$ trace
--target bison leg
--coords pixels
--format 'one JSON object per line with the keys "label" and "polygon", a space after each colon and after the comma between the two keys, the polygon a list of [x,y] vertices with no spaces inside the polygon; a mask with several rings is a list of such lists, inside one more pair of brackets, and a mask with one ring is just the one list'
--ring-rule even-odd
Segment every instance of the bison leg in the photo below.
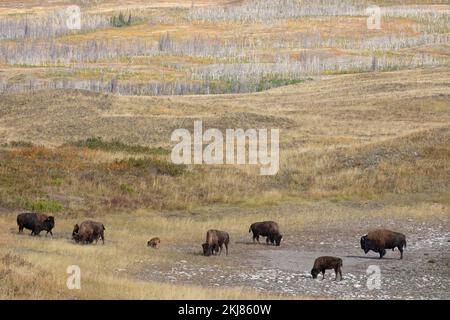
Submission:
{"label": "bison leg", "polygon": [[325,274],[326,270],[322,270],[323,277],[322,280],[326,279],[325,278]]}
{"label": "bison leg", "polygon": [[228,243],[225,243],[226,253],[227,257],[228,255]]}
{"label": "bison leg", "polygon": [[269,243],[271,240],[269,236],[267,236],[266,239],[266,244],[269,245]]}
{"label": "bison leg", "polygon": [[[102,243],[104,246],[104,236],[102,233],[101,236]],[[156,249],[158,247],[156,243],[154,246]]]}
{"label": "bison leg", "polygon": [[24,228],[23,226],[19,225],[19,233],[22,233]]}
{"label": "bison leg", "polygon": [[51,236],[53,237],[52,231],[50,229],[48,232],[47,230],[46,236],[50,233]]}
{"label": "bison leg", "polygon": [[253,238],[253,242],[255,242],[255,238],[259,244],[259,235],[255,234],[254,234]]}
{"label": "bison leg", "polygon": [[340,279],[341,281],[342,279],[342,274],[341,270],[339,266],[338,266],[334,269],[335,273],[335,281],[337,281],[338,275],[339,273]]}
{"label": "bison leg", "polygon": [[380,258],[381,260],[386,253],[386,250],[384,249],[383,249],[379,252],[380,256]]}
{"label": "bison leg", "polygon": [[401,245],[397,247],[399,249],[400,253],[400,259],[403,259],[403,248]]}

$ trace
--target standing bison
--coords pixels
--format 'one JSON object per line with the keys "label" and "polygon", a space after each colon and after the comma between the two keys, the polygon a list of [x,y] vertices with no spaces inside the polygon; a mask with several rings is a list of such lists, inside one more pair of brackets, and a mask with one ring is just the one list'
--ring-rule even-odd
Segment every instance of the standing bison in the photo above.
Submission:
{"label": "standing bison", "polygon": [[371,250],[380,254],[380,260],[386,253],[386,249],[392,249],[393,251],[397,247],[400,252],[400,259],[404,258],[403,257],[403,248],[406,247],[406,239],[405,235],[401,233],[395,232],[385,229],[378,229],[370,232],[364,236],[360,238],[361,247],[366,254]]}
{"label": "standing bison", "polygon": [[19,233],[22,233],[24,228],[32,231],[30,235],[39,235],[41,231],[47,231],[46,236],[49,232],[51,236],[53,236],[52,231],[55,225],[54,216],[48,216],[44,214],[36,213],[22,213],[17,216],[17,222],[19,229]]}
{"label": "standing bison", "polygon": [[105,228],[102,223],[88,220],[81,223],[80,225],[76,224],[74,227],[72,234],[72,238],[77,242],[84,244],[92,243],[95,240],[97,244],[99,238],[101,238],[103,245],[104,243],[104,232]]}
{"label": "standing bison", "polygon": [[226,255],[228,255],[228,246],[230,238],[228,233],[224,231],[214,230],[208,230],[206,236],[206,242],[202,244],[203,252],[204,255],[207,256],[213,255],[218,252],[219,252],[219,256],[221,254],[223,245],[225,245],[226,251]]}
{"label": "standing bison", "polygon": [[279,227],[277,223],[273,221],[265,221],[263,222],[257,222],[252,224],[249,229],[249,233],[252,232],[253,234],[253,242],[255,242],[255,238],[259,243],[259,236],[262,236],[266,237],[266,243],[269,244],[269,242],[277,245],[275,246],[280,246],[282,235],[280,234]]}
{"label": "standing bison", "polygon": [[338,275],[340,276],[340,280],[342,280],[342,265],[343,267],[342,259],[340,258],[328,256],[323,256],[318,258],[317,258],[314,263],[311,273],[313,279],[316,279],[319,273],[322,273],[323,277],[322,279],[324,279],[326,270],[331,269],[335,270],[335,280],[337,280]]}

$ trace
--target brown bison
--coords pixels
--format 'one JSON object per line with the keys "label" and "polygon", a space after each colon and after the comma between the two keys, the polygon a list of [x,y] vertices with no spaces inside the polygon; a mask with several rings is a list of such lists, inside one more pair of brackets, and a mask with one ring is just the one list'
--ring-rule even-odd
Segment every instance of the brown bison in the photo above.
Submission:
{"label": "brown bison", "polygon": [[311,271],[311,276],[312,274],[313,279],[316,279],[319,273],[323,273],[323,278],[324,280],[326,270],[330,269],[334,269],[335,273],[335,280],[337,280],[338,273],[341,281],[342,279],[342,271],[341,269],[343,265],[342,260],[342,259],[335,257],[327,256],[324,256],[317,258],[314,263],[314,265]]}
{"label": "brown bison", "polygon": [[160,238],[156,237],[151,239],[147,242],[147,246],[152,247],[150,248],[155,248],[157,249],[159,247],[160,243]]}
{"label": "brown bison", "polygon": [[253,242],[255,242],[255,238],[259,243],[259,236],[263,236],[266,237],[266,243],[269,244],[269,242],[278,246],[280,246],[282,235],[280,234],[279,227],[277,223],[273,221],[265,221],[263,222],[257,222],[252,224],[249,229],[249,233],[253,231]]}
{"label": "brown bison", "polygon": [[22,213],[17,216],[17,222],[19,229],[19,233],[22,233],[24,228],[31,230],[31,235],[39,235],[42,230],[47,231],[46,236],[49,232],[51,236],[53,236],[52,231],[55,225],[54,216],[48,216],[44,214],[36,213]]}
{"label": "brown bison", "polygon": [[104,245],[104,232],[105,228],[103,224],[99,222],[89,220],[81,223],[80,225],[76,224],[74,227],[72,234],[73,239],[77,242],[80,242],[84,244],[91,243],[95,240],[97,244],[99,238],[101,238]]}
{"label": "brown bison", "polygon": [[[219,253],[220,248],[219,247],[218,245],[213,245],[211,249],[211,252],[213,255]],[[209,247],[208,243],[203,243],[202,246],[203,250],[203,254],[206,255],[207,255],[207,254]]]}
{"label": "brown bison", "polygon": [[366,235],[361,237],[360,242],[362,248],[366,254],[371,250],[380,254],[380,260],[386,253],[386,249],[392,249],[393,251],[397,247],[400,252],[400,259],[404,258],[403,257],[403,248],[406,247],[406,239],[405,235],[401,233],[395,232],[385,229],[378,229],[370,232]]}
{"label": "brown bison", "polygon": [[228,246],[230,238],[228,233],[224,231],[214,230],[208,230],[206,236],[206,242],[202,244],[203,249],[203,253],[206,257],[207,256],[213,255],[218,252],[220,256],[222,251],[223,245],[225,245],[226,251],[226,255],[228,255]]}

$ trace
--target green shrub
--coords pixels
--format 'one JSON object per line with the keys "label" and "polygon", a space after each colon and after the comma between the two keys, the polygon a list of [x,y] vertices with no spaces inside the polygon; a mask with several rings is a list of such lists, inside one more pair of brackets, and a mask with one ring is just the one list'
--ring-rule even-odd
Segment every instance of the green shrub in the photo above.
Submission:
{"label": "green shrub", "polygon": [[130,26],[132,22],[132,18],[130,13],[127,20],[123,13],[119,13],[119,14],[117,17],[114,15],[111,20],[111,25],[114,27],[119,27]]}
{"label": "green shrub", "polygon": [[125,184],[121,184],[120,186],[120,190],[124,193],[130,194],[135,193],[135,192],[134,188],[130,186]]}
{"label": "green shrub", "polygon": [[81,140],[71,144],[80,147],[85,147],[85,148],[101,150],[111,152],[117,152],[119,151],[131,153],[145,153],[157,155],[169,155],[170,151],[161,147],[151,148],[146,146],[138,145],[129,145],[121,142],[117,140],[112,140],[111,142],[105,141],[100,137],[92,137],[85,140]]}
{"label": "green shrub", "polygon": [[126,160],[117,160],[116,163],[120,165],[124,164],[130,169],[143,169],[156,170],[156,173],[162,175],[179,176],[185,173],[186,167],[185,165],[181,165],[175,164],[164,159],[155,158],[151,158],[145,157],[147,158],[130,158]]}
{"label": "green shrub", "polygon": [[9,143],[4,146],[8,146],[11,147],[26,148],[32,147],[34,146],[33,143],[26,141],[10,141]]}
{"label": "green shrub", "polygon": [[22,204],[22,206],[29,210],[33,211],[42,212],[58,212],[62,211],[63,207],[59,202],[53,200],[45,199],[32,200],[24,199],[26,200],[21,200]]}

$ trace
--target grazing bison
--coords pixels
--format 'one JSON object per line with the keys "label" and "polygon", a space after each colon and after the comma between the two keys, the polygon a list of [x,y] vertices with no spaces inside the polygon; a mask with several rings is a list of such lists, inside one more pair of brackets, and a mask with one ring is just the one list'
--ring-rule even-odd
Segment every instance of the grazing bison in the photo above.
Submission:
{"label": "grazing bison", "polygon": [[269,242],[278,246],[280,246],[282,235],[280,234],[279,227],[277,223],[273,221],[265,221],[263,222],[257,222],[252,224],[249,229],[249,233],[253,231],[253,242],[255,242],[255,238],[259,243],[259,236],[266,236],[266,243],[269,244]]}
{"label": "grazing bison", "polygon": [[151,239],[147,242],[147,246],[152,247],[150,248],[155,248],[157,249],[159,247],[160,243],[160,238],[156,237]]}
{"label": "grazing bison", "polygon": [[404,258],[403,257],[403,248],[406,247],[406,239],[405,235],[400,233],[391,231],[386,229],[378,229],[370,232],[366,235],[361,237],[360,241],[361,247],[366,254],[371,250],[380,254],[380,260],[386,253],[386,249],[393,249],[393,252],[396,247],[400,250],[400,259]]}
{"label": "grazing bison", "polygon": [[95,240],[97,244],[99,238],[101,238],[104,245],[104,232],[105,228],[103,224],[99,222],[89,220],[81,223],[80,225],[76,224],[74,227],[72,234],[73,239],[77,242],[80,242],[84,244],[91,243]]}
{"label": "grazing bison", "polygon": [[219,252],[219,256],[220,255],[222,251],[223,245],[225,245],[226,251],[226,255],[228,255],[228,246],[230,238],[228,233],[224,231],[214,230],[208,230],[206,236],[206,241],[203,245],[202,243],[203,251],[204,255],[207,256],[213,255],[218,252]]}
{"label": "grazing bison", "polygon": [[[202,246],[203,250],[203,254],[206,255],[207,255],[207,254],[209,247],[208,243],[203,243]],[[218,245],[213,245],[213,247],[211,249],[212,254],[219,253],[220,248],[219,247]]]}
{"label": "grazing bison", "polygon": [[334,269],[335,273],[335,280],[337,280],[338,273],[341,281],[342,279],[342,271],[341,269],[343,265],[342,260],[342,259],[335,257],[327,256],[323,256],[318,258],[314,261],[314,265],[311,271],[311,272],[313,279],[316,279],[319,273],[323,273],[323,278],[324,280],[326,270],[330,269]]}
{"label": "grazing bison", "polygon": [[32,231],[30,235],[39,235],[42,230],[47,231],[46,236],[49,232],[51,236],[53,236],[52,231],[55,225],[54,216],[48,216],[44,214],[36,213],[22,213],[17,216],[17,223],[19,227],[19,233],[22,233],[24,228]]}

